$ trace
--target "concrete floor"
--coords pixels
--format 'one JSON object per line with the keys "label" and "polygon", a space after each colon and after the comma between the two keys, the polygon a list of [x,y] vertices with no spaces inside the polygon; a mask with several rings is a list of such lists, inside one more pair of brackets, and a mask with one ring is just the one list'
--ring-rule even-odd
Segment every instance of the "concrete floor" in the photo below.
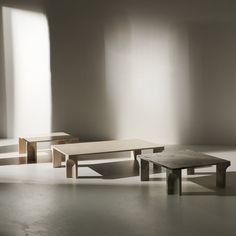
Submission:
{"label": "concrete floor", "polygon": [[[227,187],[223,190],[215,188],[215,167],[198,169],[194,176],[187,176],[184,170],[183,175],[183,196],[166,194],[165,173],[152,173],[150,182],[140,182],[137,165],[127,157],[79,162],[79,179],[65,179],[65,168],[52,169],[52,163],[45,163],[26,165],[14,165],[14,152],[5,153],[11,149],[1,146],[0,150],[0,236],[23,235],[58,236],[63,235],[100,236],[119,236],[123,235],[148,236],[208,235],[228,235],[236,236],[236,147],[222,147],[192,146],[187,148],[204,152],[231,160],[232,166],[228,168],[227,179]],[[168,147],[172,148],[185,148],[187,147]]]}

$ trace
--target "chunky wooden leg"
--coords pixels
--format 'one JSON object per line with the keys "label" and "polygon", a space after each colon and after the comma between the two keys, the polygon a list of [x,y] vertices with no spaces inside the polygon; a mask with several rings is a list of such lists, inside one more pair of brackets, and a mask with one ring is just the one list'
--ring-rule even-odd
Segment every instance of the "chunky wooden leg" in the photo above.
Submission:
{"label": "chunky wooden leg", "polygon": [[[160,172],[162,171],[161,166],[162,165],[154,164],[153,165],[153,169],[155,173]],[[155,153],[162,152],[164,149],[164,147],[159,147],[157,148],[153,148],[153,153]]]}
{"label": "chunky wooden leg", "polygon": [[78,169],[77,160],[75,159],[76,160],[70,159],[69,158],[66,162],[66,177],[69,178],[77,178],[78,174]]}
{"label": "chunky wooden leg", "polygon": [[75,137],[70,139],[66,139],[62,140],[64,139],[57,141],[57,144],[62,144],[71,143],[75,143],[79,142],[79,139]]}
{"label": "chunky wooden leg", "polygon": [[149,162],[145,160],[141,159],[141,176],[140,174],[141,178],[141,181],[148,181],[149,179]]}
{"label": "chunky wooden leg", "polygon": [[26,146],[27,146],[26,142],[23,138],[19,138],[18,142],[19,146],[18,149],[19,147],[18,151],[19,149],[19,154],[27,153],[26,152]]}
{"label": "chunky wooden leg", "polygon": [[19,164],[25,164],[27,163],[26,156],[27,148],[27,144],[24,138],[19,138],[18,141],[18,150],[19,154],[26,154],[24,155],[19,155]]}
{"label": "chunky wooden leg", "polygon": [[216,165],[216,186],[222,188],[224,188],[226,184],[226,169],[230,166],[230,162],[223,162],[225,163],[220,163]]}
{"label": "chunky wooden leg", "polygon": [[19,164],[27,164],[26,156],[19,156]]}
{"label": "chunky wooden leg", "polygon": [[167,193],[170,194],[177,194],[181,195],[182,193],[182,188],[181,169],[171,170],[172,169],[167,169],[166,173],[167,175],[167,179],[166,177],[167,183]]}
{"label": "chunky wooden leg", "polygon": [[70,138],[69,143],[78,143],[79,142],[79,138],[75,137],[71,139]]}
{"label": "chunky wooden leg", "polygon": [[55,143],[60,144],[65,144],[66,143],[65,140],[59,140]]}
{"label": "chunky wooden leg", "polygon": [[187,175],[194,175],[195,173],[195,169],[193,168],[187,168]]}
{"label": "chunky wooden leg", "polygon": [[134,150],[132,151],[131,152],[131,159],[133,160],[137,160],[137,156],[140,155],[141,155],[141,150]]}
{"label": "chunky wooden leg", "polygon": [[53,148],[52,151],[52,156],[53,168],[60,167],[63,160],[64,161],[65,159],[65,155],[57,150]]}
{"label": "chunky wooden leg", "polygon": [[37,163],[37,143],[35,142],[27,142],[27,163]]}

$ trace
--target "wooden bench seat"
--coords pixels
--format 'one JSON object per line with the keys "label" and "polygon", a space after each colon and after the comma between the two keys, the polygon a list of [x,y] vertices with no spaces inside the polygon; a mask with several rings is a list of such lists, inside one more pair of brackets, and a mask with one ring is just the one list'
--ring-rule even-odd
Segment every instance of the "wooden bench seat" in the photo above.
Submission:
{"label": "wooden bench seat", "polygon": [[136,159],[137,155],[141,154],[141,151],[145,149],[153,149],[153,152],[160,152],[164,150],[163,146],[156,144],[137,139],[133,139],[129,140],[120,140],[104,141],[96,142],[76,143],[70,144],[54,145],[52,146],[53,158],[53,167],[60,167],[63,160],[67,161],[66,162],[66,178],[77,178],[78,174],[78,165],[77,161],[78,161],[81,155],[87,155],[105,153],[121,152],[130,151],[133,158]]}
{"label": "wooden bench seat", "polygon": [[79,140],[78,138],[74,137],[69,134],[62,132],[55,132],[49,134],[43,135],[36,137],[20,137],[19,140],[19,154],[27,153],[26,154],[26,162],[29,163],[37,163],[37,143],[46,142],[52,142],[57,141],[57,143],[76,142],[80,141]]}

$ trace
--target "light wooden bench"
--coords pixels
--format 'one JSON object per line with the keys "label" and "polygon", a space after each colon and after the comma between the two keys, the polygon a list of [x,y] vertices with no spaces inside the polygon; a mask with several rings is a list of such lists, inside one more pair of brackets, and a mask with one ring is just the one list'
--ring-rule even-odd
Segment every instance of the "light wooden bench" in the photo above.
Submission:
{"label": "light wooden bench", "polygon": [[136,159],[138,154],[139,156],[142,150],[147,149],[153,149],[153,152],[160,152],[164,150],[164,147],[157,144],[152,143],[141,140],[135,139],[130,140],[122,140],[104,141],[96,142],[78,143],[70,144],[52,145],[53,161],[53,167],[60,167],[63,160],[67,161],[66,162],[66,178],[77,178],[78,174],[78,165],[77,161],[78,161],[81,155],[87,155],[105,153],[121,152],[130,151],[133,158]]}
{"label": "light wooden bench", "polygon": [[167,151],[157,154],[148,154],[140,155],[141,163],[141,181],[149,181],[149,163],[162,166],[162,167],[166,168],[166,172],[167,194],[175,194],[177,193],[182,194],[182,177],[181,169],[188,169],[193,170],[186,173],[190,174],[194,174],[194,168],[205,167],[211,165],[216,165],[216,187],[224,188],[226,184],[226,170],[230,165],[230,161],[201,153],[196,152],[188,150],[181,151]]}
{"label": "light wooden bench", "polygon": [[19,140],[19,154],[23,154],[26,153],[26,162],[29,163],[37,163],[37,143],[44,142],[52,142],[57,141],[58,144],[62,143],[71,142],[77,142],[80,140],[79,139],[68,134],[63,132],[55,132],[49,134],[43,135],[36,137],[20,137]]}

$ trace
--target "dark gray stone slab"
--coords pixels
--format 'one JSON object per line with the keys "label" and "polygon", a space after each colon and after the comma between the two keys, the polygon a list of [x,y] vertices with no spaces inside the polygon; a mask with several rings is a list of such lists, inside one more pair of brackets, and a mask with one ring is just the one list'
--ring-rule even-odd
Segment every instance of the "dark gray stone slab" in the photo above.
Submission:
{"label": "dark gray stone slab", "polygon": [[182,150],[180,151],[165,151],[161,153],[149,154],[144,154],[139,156],[141,159],[146,160],[154,164],[158,164],[169,169],[180,169],[191,168],[202,167],[210,165],[215,165],[221,163],[226,163],[230,161],[223,159],[215,157],[205,154],[192,151],[188,150]]}
{"label": "dark gray stone slab", "polygon": [[229,165],[230,167],[230,161],[223,159],[204,154],[187,150],[183,150],[174,152],[166,151],[161,153],[151,154],[144,154],[139,156],[141,160],[141,181],[145,181],[149,180],[149,161],[155,165],[159,165],[167,168],[166,174],[167,190],[167,194],[176,194],[182,195],[182,175],[181,170],[187,168],[188,170],[188,174],[194,174],[194,168],[198,167],[202,167],[212,165],[216,165],[216,187],[224,188],[226,184],[226,170]]}

